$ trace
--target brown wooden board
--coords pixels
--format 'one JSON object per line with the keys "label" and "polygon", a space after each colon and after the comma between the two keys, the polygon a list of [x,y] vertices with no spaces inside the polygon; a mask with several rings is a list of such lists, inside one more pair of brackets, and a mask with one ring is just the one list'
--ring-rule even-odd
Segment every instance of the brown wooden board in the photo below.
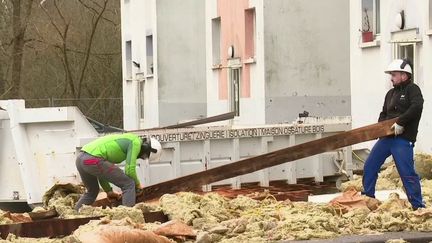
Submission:
{"label": "brown wooden board", "polygon": [[209,117],[200,119],[187,122],[168,126],[144,129],[133,130],[129,130],[126,132],[142,132],[154,130],[165,129],[172,129],[190,127],[192,126],[205,124],[210,123],[227,120],[233,119],[235,116],[235,112],[229,112]]}
{"label": "brown wooden board", "polygon": [[204,124],[209,123],[226,120],[233,119],[235,116],[235,112],[227,112],[229,113],[225,113],[218,115],[197,120],[192,121],[164,127],[161,128],[163,129],[168,129],[181,128]]}
{"label": "brown wooden board", "polygon": [[143,196],[139,197],[137,201],[144,201],[156,198],[168,193],[173,193],[183,191],[189,191],[203,185],[246,174],[270,167],[293,161],[326,152],[363,142],[394,134],[394,131],[390,129],[396,118],[371,125],[366,126],[319,139],[272,152],[249,158],[218,167],[174,179],[153,185],[144,188]]}
{"label": "brown wooden board", "polygon": [[37,220],[42,219],[53,218],[57,216],[59,216],[58,215],[57,211],[53,208],[46,211],[38,212],[30,212],[28,213],[32,220]]}

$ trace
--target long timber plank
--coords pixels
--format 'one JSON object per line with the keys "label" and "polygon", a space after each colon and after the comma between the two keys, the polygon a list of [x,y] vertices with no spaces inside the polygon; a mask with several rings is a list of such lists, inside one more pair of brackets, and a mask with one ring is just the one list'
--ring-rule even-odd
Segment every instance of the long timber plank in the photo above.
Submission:
{"label": "long timber plank", "polygon": [[235,162],[225,165],[160,183],[146,187],[145,186],[143,195],[138,198],[138,201],[143,201],[153,199],[161,196],[167,193],[173,193],[183,191],[189,191],[203,185],[246,174],[270,167],[293,161],[311,156],[367,141],[394,134],[390,127],[397,119],[393,119],[362,127],[338,134],[293,146]]}
{"label": "long timber plank", "polygon": [[225,113],[209,117],[183,123],[168,126],[144,129],[132,130],[128,130],[128,132],[139,132],[155,130],[162,129],[168,129],[183,128],[192,126],[205,124],[210,123],[227,120],[233,119],[235,116],[235,112],[227,112],[229,113]]}

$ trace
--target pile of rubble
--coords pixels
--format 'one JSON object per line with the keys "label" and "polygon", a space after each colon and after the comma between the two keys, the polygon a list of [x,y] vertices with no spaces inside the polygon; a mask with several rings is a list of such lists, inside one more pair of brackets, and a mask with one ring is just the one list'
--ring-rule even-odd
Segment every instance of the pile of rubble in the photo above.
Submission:
{"label": "pile of rubble", "polygon": [[[45,201],[45,209],[55,208],[61,218],[104,216],[102,220],[96,220],[82,226],[70,236],[60,239],[40,239],[39,242],[94,242],[96,237],[101,242],[111,242],[103,239],[113,239],[117,237],[133,237],[127,242],[132,242],[140,237],[146,237],[151,242],[199,242],[203,243],[218,242],[264,242],[282,240],[328,239],[344,235],[358,235],[400,231],[414,231],[427,232],[432,231],[432,172],[432,157],[428,155],[416,155],[417,170],[421,176],[423,193],[427,208],[413,211],[407,201],[399,198],[399,194],[392,194],[388,200],[381,202],[377,200],[362,196],[357,192],[361,190],[361,178],[342,184],[345,191],[342,197],[336,198],[329,203],[292,202],[288,200],[278,201],[271,195],[262,200],[257,200],[241,195],[231,200],[216,193],[201,195],[183,192],[163,195],[157,204],[140,203],[131,208],[123,207],[108,208],[85,206],[78,212],[73,211],[73,207],[80,193],[79,189],[61,190],[56,189],[50,190]],[[380,175],[378,182],[378,189],[390,189],[403,188],[394,166],[390,164]],[[142,212],[157,212],[162,210],[169,218],[168,226],[159,222],[146,223]],[[38,242],[10,235],[7,240],[14,242]],[[4,217],[2,223],[9,223],[8,219]]]}
{"label": "pile of rubble", "polygon": [[[417,172],[421,179],[421,183],[423,199],[426,203],[426,207],[432,207],[432,155],[418,153],[420,154],[415,154],[415,168]],[[390,161],[384,165],[384,170],[379,173],[379,175],[376,186],[376,190],[382,190],[399,189],[403,190],[402,182],[395,166],[394,161]],[[358,191],[362,191],[362,177],[355,174],[353,180],[341,184],[341,191],[345,191],[348,188],[354,188]]]}

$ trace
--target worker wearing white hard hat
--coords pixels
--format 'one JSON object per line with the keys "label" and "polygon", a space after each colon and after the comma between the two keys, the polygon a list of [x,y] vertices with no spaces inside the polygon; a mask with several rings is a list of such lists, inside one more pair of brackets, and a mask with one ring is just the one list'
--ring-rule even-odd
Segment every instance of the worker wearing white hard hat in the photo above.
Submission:
{"label": "worker wearing white hard hat", "polygon": [[391,72],[403,72],[409,74],[409,77],[411,77],[412,73],[412,68],[409,60],[407,59],[396,59],[390,63],[384,73],[391,74]]}
{"label": "worker wearing white hard hat", "polygon": [[385,73],[390,74],[393,87],[386,93],[384,104],[378,120],[381,121],[396,118],[396,122],[391,126],[394,131],[394,135],[388,137],[380,138],[374,146],[364,165],[363,188],[362,193],[370,197],[375,197],[375,187],[379,170],[388,156],[393,156],[398,171],[413,209],[423,208],[424,204],[422,199],[421,190],[420,179],[415,170],[414,163],[413,147],[416,140],[417,131],[422,112],[424,102],[420,88],[412,81],[412,66],[409,60],[405,59],[396,59],[390,63]]}

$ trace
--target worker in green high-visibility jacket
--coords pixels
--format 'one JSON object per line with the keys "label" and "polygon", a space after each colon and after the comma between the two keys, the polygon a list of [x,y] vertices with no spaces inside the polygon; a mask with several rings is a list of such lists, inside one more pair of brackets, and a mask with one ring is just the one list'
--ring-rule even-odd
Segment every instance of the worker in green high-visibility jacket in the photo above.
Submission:
{"label": "worker in green high-visibility jacket", "polygon": [[[83,204],[90,205],[95,201],[99,191],[99,183],[110,198],[119,198],[120,194],[113,192],[110,182],[122,190],[122,204],[125,206],[134,206],[136,199],[136,192],[141,190],[142,187],[136,173],[136,160],[139,158],[154,161],[159,159],[161,152],[161,145],[156,139],[152,138],[148,139],[146,138],[142,139],[134,134],[128,133],[120,134],[108,135],[97,139],[83,146],[76,160],[76,166],[83,183],[87,189],[76,204],[75,209],[78,210]],[[123,162],[126,161],[124,173],[116,164]]]}

